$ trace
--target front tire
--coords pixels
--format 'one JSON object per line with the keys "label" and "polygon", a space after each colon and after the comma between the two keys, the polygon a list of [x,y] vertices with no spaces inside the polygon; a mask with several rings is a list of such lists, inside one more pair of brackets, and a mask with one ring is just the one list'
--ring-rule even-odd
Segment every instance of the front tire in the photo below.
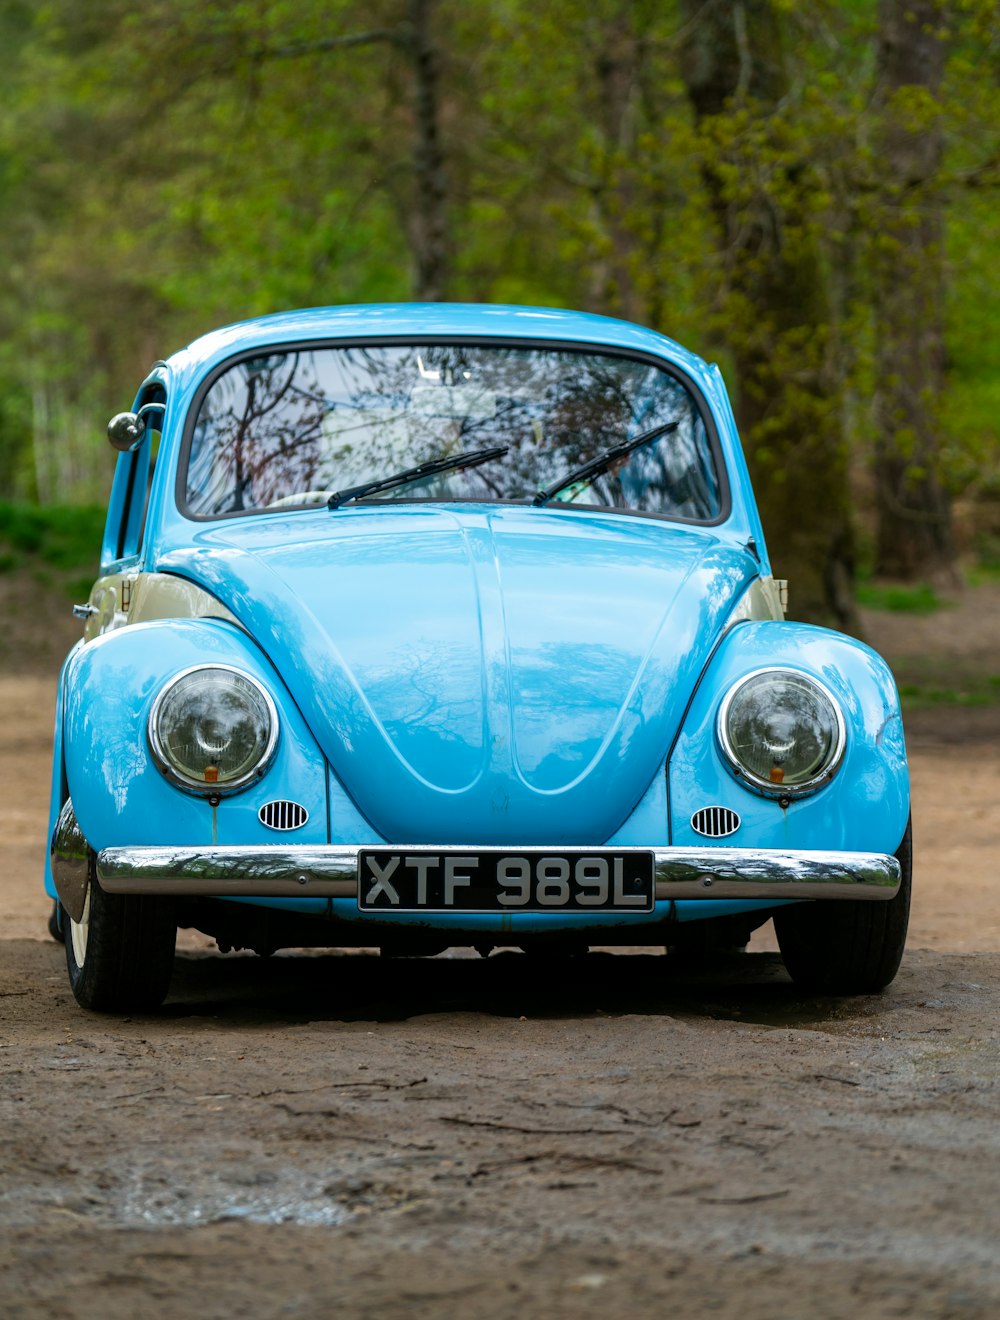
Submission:
{"label": "front tire", "polygon": [[891,901],[820,901],[786,907],[775,913],[774,925],[780,952],[790,977],[801,989],[828,994],[872,994],[882,990],[895,978],[905,946],[911,891],[912,855],[911,826],[909,822],[896,855],[901,867],[901,884]]}
{"label": "front tire", "polygon": [[54,901],[49,916],[47,924],[48,933],[54,941],[61,944],[65,942],[64,911],[59,901]]}
{"label": "front tire", "polygon": [[81,921],[75,922],[63,908],[62,917],[68,974],[73,994],[80,1006],[93,1011],[126,1013],[152,1011],[161,1005],[167,993],[172,975],[176,935],[176,921],[171,901],[158,896],[108,894],[102,889],[92,871]]}

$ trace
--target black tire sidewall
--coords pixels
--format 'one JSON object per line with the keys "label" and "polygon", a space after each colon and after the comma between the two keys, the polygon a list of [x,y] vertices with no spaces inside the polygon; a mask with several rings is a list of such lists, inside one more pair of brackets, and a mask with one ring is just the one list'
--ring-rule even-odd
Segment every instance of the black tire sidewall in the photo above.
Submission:
{"label": "black tire sidewall", "polygon": [[889,902],[822,900],[786,907],[775,913],[774,926],[784,963],[795,984],[806,990],[834,994],[879,993],[894,979],[903,955],[908,925],[912,878],[912,826],[910,820],[895,855],[901,866],[900,888]]}
{"label": "black tire sidewall", "polygon": [[71,989],[80,1006],[90,1010],[112,1012],[149,1011],[158,1007],[166,996],[172,975],[176,928],[174,909],[170,900],[156,896],[107,894],[96,879],[92,868],[89,886],[90,907],[87,946],[82,964],[78,963],[73,944],[73,926],[64,908],[62,915],[67,968]]}

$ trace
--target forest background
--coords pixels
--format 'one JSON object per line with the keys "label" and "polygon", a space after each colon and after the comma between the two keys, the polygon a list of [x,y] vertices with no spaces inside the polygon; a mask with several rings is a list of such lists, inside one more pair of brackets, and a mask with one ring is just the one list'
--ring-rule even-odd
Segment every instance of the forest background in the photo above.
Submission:
{"label": "forest background", "polygon": [[911,584],[909,601],[958,588],[965,573],[1000,569],[1000,289],[1000,18],[993,0],[475,0],[0,0],[0,542],[0,571],[11,569],[53,529],[89,529],[111,480],[112,454],[102,434],[107,416],[128,406],[149,365],[213,326],[286,307],[384,300],[472,300],[576,307],[644,322],[723,366],[750,459],[776,574],[793,580],[792,615],[857,630],[858,580]]}

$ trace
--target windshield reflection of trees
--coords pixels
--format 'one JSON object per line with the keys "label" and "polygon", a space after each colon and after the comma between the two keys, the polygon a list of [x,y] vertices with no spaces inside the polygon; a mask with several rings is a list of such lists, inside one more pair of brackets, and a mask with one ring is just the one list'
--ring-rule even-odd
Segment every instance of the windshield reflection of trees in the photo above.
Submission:
{"label": "windshield reflection of trees", "polygon": [[701,417],[683,383],[651,364],[610,355],[551,349],[430,345],[349,347],[273,354],[234,365],[214,383],[200,408],[189,457],[186,484],[188,509],[202,516],[237,513],[284,503],[321,504],[323,495],[463,450],[507,445],[506,457],[471,470],[454,470],[378,495],[378,499],[525,500],[610,446],[673,420],[678,429],[639,449],[587,483],[569,486],[553,502],[601,505],[695,519],[712,519],[719,511],[718,481]]}

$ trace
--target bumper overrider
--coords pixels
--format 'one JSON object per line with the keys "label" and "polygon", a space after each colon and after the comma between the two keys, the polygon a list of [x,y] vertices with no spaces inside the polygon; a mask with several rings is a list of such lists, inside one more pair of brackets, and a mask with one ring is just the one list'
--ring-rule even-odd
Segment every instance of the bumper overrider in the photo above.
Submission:
{"label": "bumper overrider", "polygon": [[[96,878],[108,893],[218,897],[277,898],[298,897],[351,898],[359,895],[359,854],[369,850],[358,846],[275,846],[215,847],[111,847],[96,854]],[[745,899],[891,900],[899,890],[901,870],[894,856],[878,853],[725,848],[667,847],[652,849],[614,848],[615,854],[652,853],[655,900]],[[466,863],[479,852],[497,852],[494,844],[479,850],[475,845],[434,849],[443,861],[452,858]],[[504,849],[512,855],[537,855],[547,850],[535,846]],[[427,846],[392,845],[392,853],[428,852]]]}

